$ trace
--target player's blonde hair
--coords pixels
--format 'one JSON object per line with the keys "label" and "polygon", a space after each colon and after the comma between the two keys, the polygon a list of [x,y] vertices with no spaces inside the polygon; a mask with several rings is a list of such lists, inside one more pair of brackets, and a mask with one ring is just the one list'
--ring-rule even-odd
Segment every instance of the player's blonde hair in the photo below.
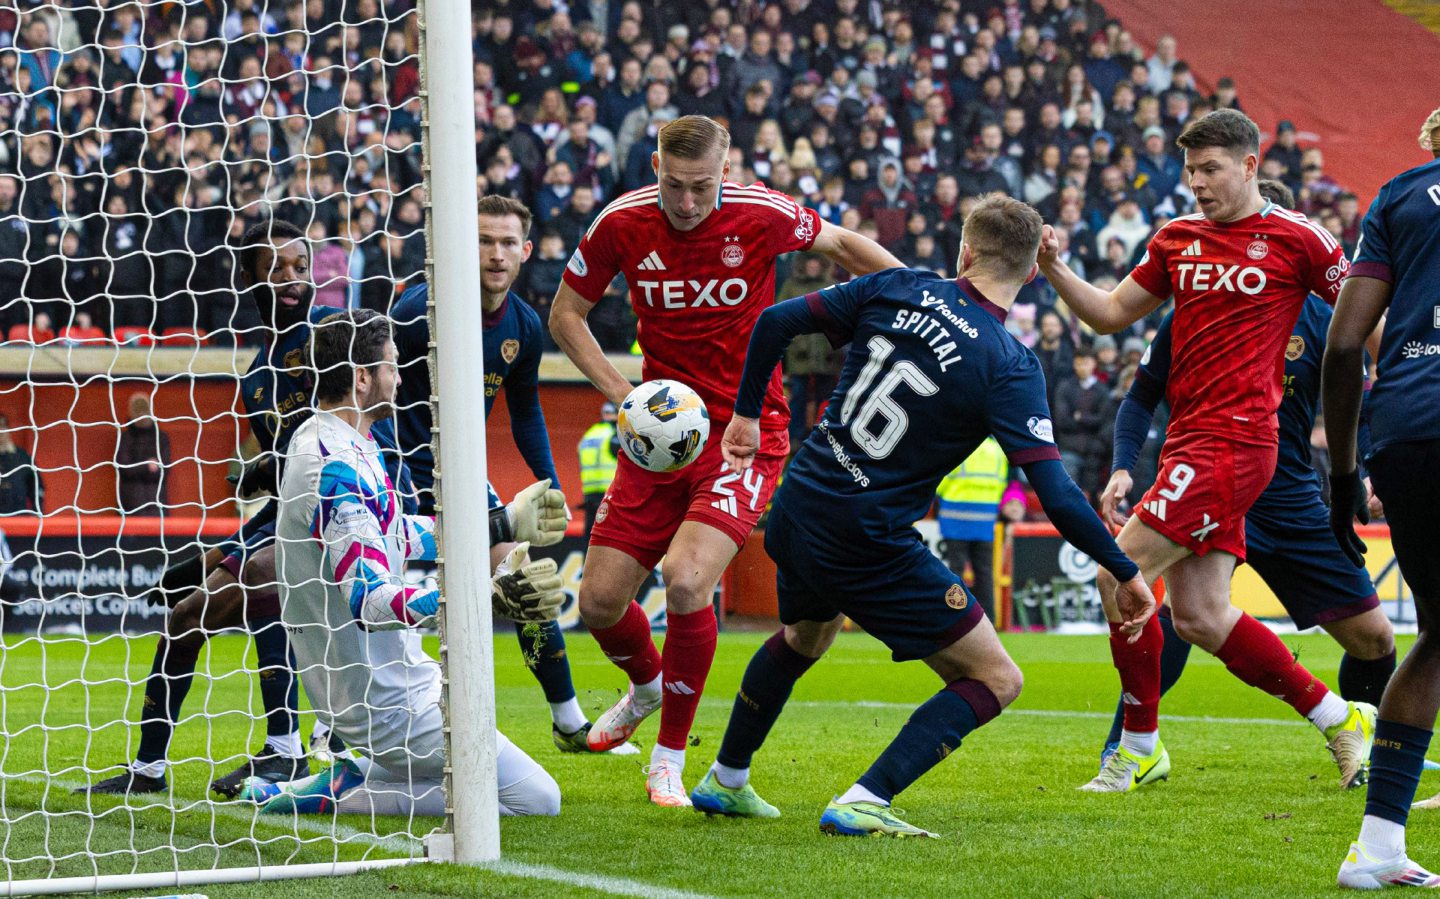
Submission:
{"label": "player's blonde hair", "polygon": [[728,153],[730,145],[730,135],[727,129],[715,120],[703,115],[686,115],[677,118],[662,127],[658,133],[658,149],[662,157],[669,156],[680,159],[697,160],[712,158],[724,159]]}
{"label": "player's blonde hair", "polygon": [[1436,108],[1427,118],[1421,127],[1419,137],[1419,143],[1422,149],[1434,153],[1440,153],[1440,108]]}
{"label": "player's blonde hair", "polygon": [[1021,280],[1027,277],[1036,261],[1044,221],[1038,212],[1025,203],[1000,193],[992,193],[981,197],[964,221],[961,239],[973,252],[972,266],[985,269],[1006,280]]}

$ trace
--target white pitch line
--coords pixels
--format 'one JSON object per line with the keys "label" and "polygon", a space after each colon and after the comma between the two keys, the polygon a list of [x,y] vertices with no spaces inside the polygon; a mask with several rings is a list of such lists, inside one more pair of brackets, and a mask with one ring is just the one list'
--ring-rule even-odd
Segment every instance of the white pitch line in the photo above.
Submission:
{"label": "white pitch line", "polygon": [[[1180,723],[1298,727],[1312,726],[1307,720],[1201,716],[1179,716],[1161,715],[1161,721]],[[861,700],[857,701],[800,701],[788,703],[789,706],[817,708],[862,708],[913,711],[919,704]],[[1002,714],[1007,717],[1013,716],[1111,720],[1114,712],[1038,709],[1008,709]]]}
{"label": "white pitch line", "polygon": [[[477,866],[504,876],[553,882],[641,899],[711,899],[708,895],[671,889],[625,878],[571,871],[550,866],[503,859]],[[339,842],[366,845],[411,856],[424,851],[422,841],[416,837],[398,834],[378,836],[339,823],[327,824],[322,821],[295,816],[289,822],[296,830],[334,838]],[[245,808],[206,800],[197,806],[202,807],[207,804],[216,815],[247,824],[259,823],[279,825],[283,817],[268,818]],[[26,776],[18,779],[36,783],[47,783],[69,791],[87,785],[73,781]]]}
{"label": "white pitch line", "polygon": [[597,890],[608,894],[637,897],[641,899],[712,899],[707,895],[673,889],[624,878],[574,872],[548,866],[502,859],[479,867],[501,874],[535,880],[541,880]]}

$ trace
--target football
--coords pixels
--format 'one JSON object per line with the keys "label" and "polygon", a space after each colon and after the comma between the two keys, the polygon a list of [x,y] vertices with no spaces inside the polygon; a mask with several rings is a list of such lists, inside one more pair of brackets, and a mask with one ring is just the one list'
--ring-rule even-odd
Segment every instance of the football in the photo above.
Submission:
{"label": "football", "polygon": [[698,394],[686,385],[673,380],[658,379],[645,382],[631,391],[618,410],[617,426],[623,451],[637,465],[653,472],[671,472],[683,468],[698,457],[709,435],[710,423],[707,408]]}

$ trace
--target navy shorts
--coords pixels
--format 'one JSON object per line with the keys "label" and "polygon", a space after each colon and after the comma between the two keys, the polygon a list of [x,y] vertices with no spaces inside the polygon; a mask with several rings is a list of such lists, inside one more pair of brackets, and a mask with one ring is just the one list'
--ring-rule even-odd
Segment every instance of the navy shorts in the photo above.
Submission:
{"label": "navy shorts", "polygon": [[1299,510],[1286,509],[1284,524],[1253,509],[1246,519],[1246,560],[1275,594],[1299,629],[1308,629],[1359,615],[1379,606],[1375,587],[1367,571],[1354,565],[1343,553],[1330,530],[1327,510],[1317,495],[1315,504]]}
{"label": "navy shorts", "polygon": [[1440,463],[1440,439],[1393,444],[1375,451],[1367,461],[1374,490],[1384,505],[1386,518],[1390,526],[1392,546],[1403,577],[1413,594],[1421,627],[1426,628],[1440,617],[1440,533],[1440,480],[1435,474]]}
{"label": "navy shorts", "polygon": [[278,513],[278,500],[271,499],[234,534],[221,543],[220,547],[225,554],[220,564],[234,576],[237,581],[241,581],[241,573],[249,556],[274,543]]}
{"label": "navy shorts", "polygon": [[953,572],[931,553],[917,535],[913,542],[885,544],[825,539],[797,526],[777,501],[766,527],[765,548],[777,565],[777,588],[781,621],[787,625],[805,621],[830,621],[841,612],[889,648],[895,661],[919,660],[930,656],[965,636],[985,617],[982,608]]}

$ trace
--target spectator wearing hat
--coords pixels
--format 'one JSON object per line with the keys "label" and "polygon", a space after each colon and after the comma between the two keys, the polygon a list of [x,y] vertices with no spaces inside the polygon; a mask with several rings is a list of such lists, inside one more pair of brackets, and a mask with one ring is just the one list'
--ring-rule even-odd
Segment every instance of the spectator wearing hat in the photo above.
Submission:
{"label": "spectator wearing hat", "polygon": [[901,161],[891,156],[881,158],[877,183],[865,193],[859,205],[861,218],[873,221],[879,233],[878,242],[886,246],[896,245],[904,233],[906,221],[910,213],[918,208],[919,201],[911,185],[904,179]]}
{"label": "spectator wearing hat", "polygon": [[1112,238],[1120,240],[1122,248],[1126,274],[1128,274],[1128,262],[1137,250],[1148,238],[1151,230],[1148,222],[1138,203],[1132,194],[1126,193],[1121,198],[1106,224],[1097,235],[1097,241],[1103,252]]}
{"label": "spectator wearing hat", "polygon": [[1174,156],[1167,152],[1167,136],[1165,130],[1158,126],[1149,126],[1143,133],[1143,153],[1137,157],[1136,166],[1138,175],[1142,176],[1158,201],[1171,195],[1180,184],[1183,168],[1179,160]]}
{"label": "spectator wearing hat", "polygon": [[979,196],[993,192],[1008,192],[1009,185],[1004,177],[992,167],[990,155],[981,136],[977,135],[972,140],[965,153],[964,164],[955,174],[961,198]]}
{"label": "spectator wearing hat", "polygon": [[1110,96],[1118,82],[1129,75],[1128,65],[1114,57],[1111,51],[1110,43],[1104,32],[1097,32],[1090,41],[1088,56],[1083,64],[1083,68],[1090,84],[1103,96]]}
{"label": "spectator wearing hat", "polygon": [[1096,355],[1096,376],[1113,391],[1118,381],[1121,365],[1119,350],[1116,339],[1110,335],[1098,335],[1092,345]]}
{"label": "spectator wearing hat", "polygon": [[1298,133],[1293,122],[1287,119],[1277,123],[1275,140],[1263,155],[1263,161],[1276,160],[1283,166],[1282,180],[1298,182],[1300,177],[1302,157],[1302,151],[1297,142]]}
{"label": "spectator wearing hat", "polygon": [[816,120],[815,101],[822,80],[818,72],[810,69],[792,81],[789,94],[779,113],[779,121],[786,140],[793,143],[797,138],[808,135],[812,123]]}

